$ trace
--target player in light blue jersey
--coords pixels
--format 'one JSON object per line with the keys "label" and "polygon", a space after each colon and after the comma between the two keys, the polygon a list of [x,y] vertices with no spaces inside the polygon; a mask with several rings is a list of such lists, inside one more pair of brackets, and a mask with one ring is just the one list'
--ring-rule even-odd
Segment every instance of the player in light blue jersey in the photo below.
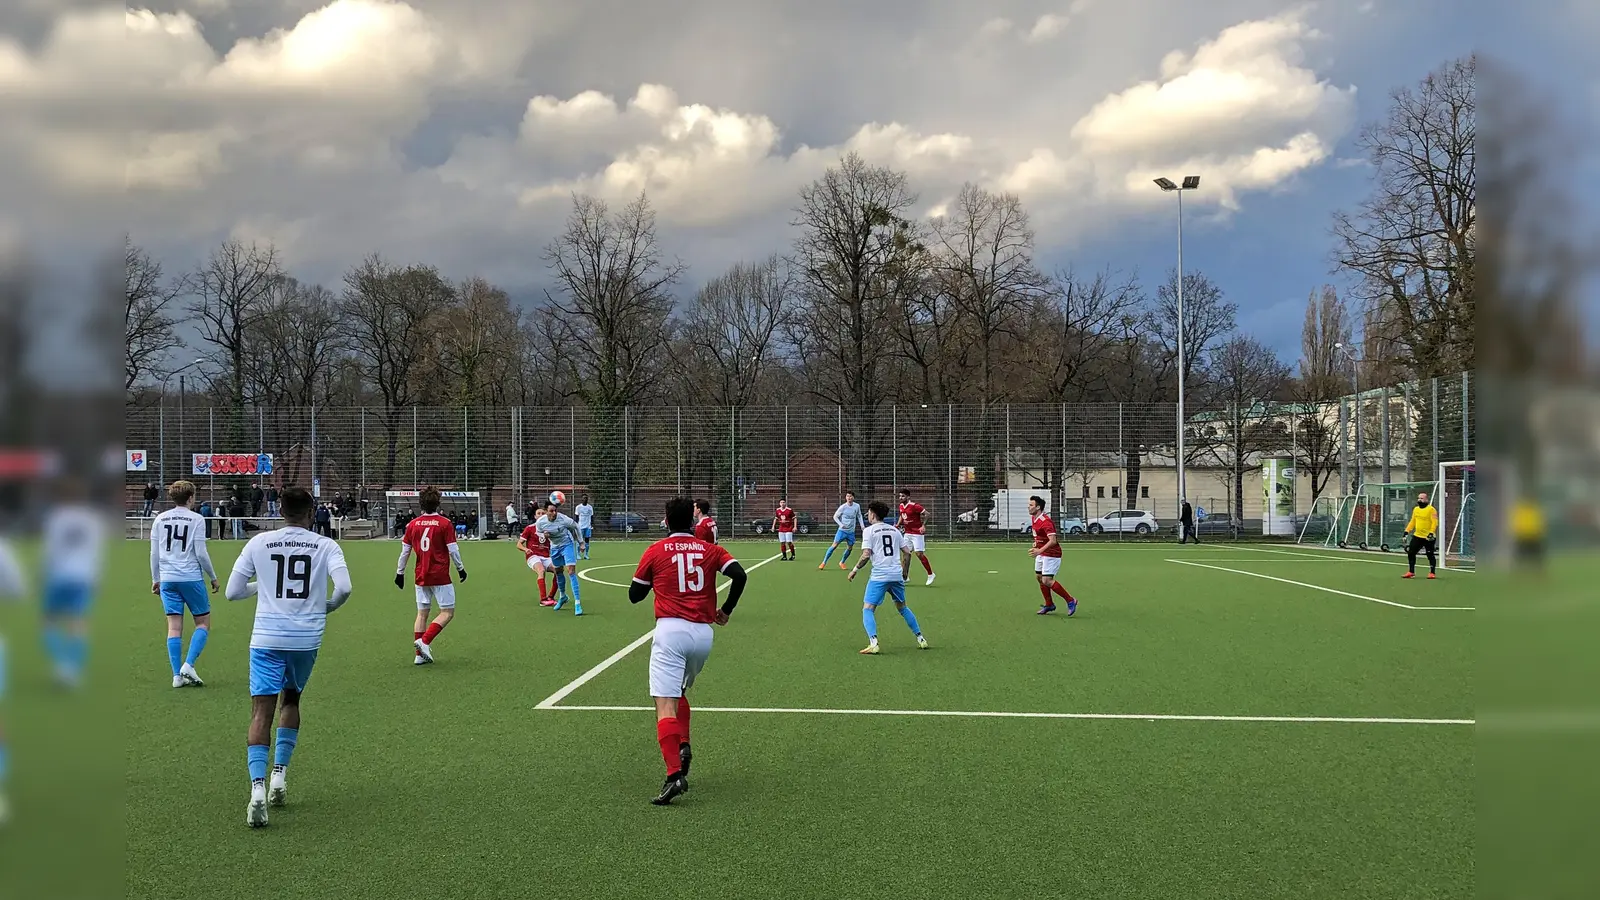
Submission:
{"label": "player in light blue jersey", "polygon": [[569,598],[573,601],[574,615],[583,616],[580,591],[576,571],[577,551],[582,539],[578,525],[573,519],[560,512],[559,505],[547,501],[544,513],[535,523],[539,533],[545,537],[550,551],[551,566],[556,570],[558,599],[553,609],[560,610]]}
{"label": "player in light blue jersey", "polygon": [[579,548],[579,559],[588,560],[593,531],[593,520],[594,510],[587,495],[581,495],[578,504],[574,510],[582,541]]}
{"label": "player in light blue jersey", "polygon": [[[0,537],[0,601],[16,600],[24,594],[26,588],[21,567],[8,542]],[[5,791],[8,775],[8,747],[3,718],[0,718],[0,826],[9,819],[9,809]],[[7,664],[5,643],[0,639],[0,702],[4,701],[6,690]]]}
{"label": "player in light blue jersey", "polygon": [[[174,688],[205,685],[194,668],[206,645],[210,627],[210,601],[207,595],[207,580],[212,594],[218,590],[217,576],[206,546],[206,522],[192,509],[197,486],[186,480],[178,480],[167,491],[174,506],[155,517],[152,524],[150,557],[152,594],[161,597],[167,622],[167,648]],[[194,617],[194,630],[186,656],[181,652],[185,610]]]}
{"label": "player in light blue jersey", "polygon": [[837,527],[836,533],[832,543],[818,567],[819,571],[825,568],[835,549],[842,543],[848,545],[839,564],[841,570],[848,568],[847,561],[855,546],[857,529],[862,523],[862,511],[853,492],[847,491],[843,502],[838,508],[833,517]]}
{"label": "player in light blue jersey", "polygon": [[58,505],[48,513],[44,524],[42,545],[44,594],[44,615],[43,632],[46,649],[53,663],[57,681],[65,687],[78,687],[83,680],[88,658],[88,615],[101,574],[106,528],[102,515],[87,503],[81,484],[73,479],[63,483],[57,494]]}
{"label": "player in light blue jersey", "polygon": [[[309,490],[294,486],[281,493],[281,512],[286,527],[258,534],[246,544],[232,570],[225,593],[230,602],[256,596],[257,604],[250,646],[249,677],[252,711],[247,740],[247,765],[252,786],[245,820],[252,828],[268,825],[267,806],[283,806],[286,801],[286,772],[297,744],[301,718],[301,697],[308,684],[324,634],[327,616],[345,603],[353,590],[344,554],[336,541],[311,532],[315,502]],[[269,755],[268,738],[276,714],[278,718],[270,790],[267,781]],[[327,589],[330,579],[334,586],[331,597]]]}
{"label": "player in light blue jersey", "polygon": [[860,652],[866,656],[880,653],[877,632],[876,611],[887,595],[893,598],[898,611],[916,637],[919,649],[928,649],[928,644],[913,613],[906,604],[904,576],[899,559],[901,535],[896,527],[887,523],[890,508],[882,500],[869,503],[867,514],[868,524],[863,535],[861,559],[850,571],[849,579],[853,581],[860,569],[870,564],[872,571],[864,598],[863,621],[870,644]]}

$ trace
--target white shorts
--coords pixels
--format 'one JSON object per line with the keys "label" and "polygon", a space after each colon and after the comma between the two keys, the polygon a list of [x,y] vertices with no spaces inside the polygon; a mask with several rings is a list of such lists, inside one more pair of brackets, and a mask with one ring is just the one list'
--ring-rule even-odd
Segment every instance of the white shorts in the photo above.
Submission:
{"label": "white shorts", "polygon": [[527,558],[526,564],[529,569],[537,572],[541,569],[548,570],[551,568],[549,558],[535,555]]}
{"label": "white shorts", "polygon": [[778,532],[778,542],[781,544],[794,544],[794,532]]}
{"label": "white shorts", "polygon": [[1054,577],[1059,571],[1062,561],[1060,557],[1055,557],[1037,556],[1035,559],[1035,570],[1036,574]]}
{"label": "white shorts", "polygon": [[907,551],[917,553],[921,553],[925,552],[926,543],[924,534],[903,534],[901,542],[901,549]]}
{"label": "white shorts", "polygon": [[433,586],[415,586],[417,606],[419,610],[428,610],[432,603],[436,603],[441,609],[453,609],[455,605],[454,584]]}
{"label": "white shorts", "polygon": [[653,635],[649,666],[649,684],[651,696],[679,698],[691,687],[708,659],[713,643],[712,625],[673,618],[658,619]]}

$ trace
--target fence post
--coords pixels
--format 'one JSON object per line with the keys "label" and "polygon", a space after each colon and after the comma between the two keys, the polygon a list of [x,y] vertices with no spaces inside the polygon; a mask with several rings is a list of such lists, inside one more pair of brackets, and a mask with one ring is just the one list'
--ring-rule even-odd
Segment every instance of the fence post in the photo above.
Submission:
{"label": "fence post", "polygon": [[413,490],[418,489],[420,485],[419,466],[419,458],[420,452],[419,438],[418,407],[413,405],[413,444],[412,448],[413,462],[413,478],[411,486]]}
{"label": "fence post", "polygon": [[264,409],[259,405],[257,405],[258,417],[258,454],[265,454],[264,427]]}
{"label": "fence post", "polygon": [[1460,459],[1464,461],[1473,458],[1470,439],[1470,375],[1469,371],[1462,371],[1462,453]]}
{"label": "fence post", "polygon": [[728,512],[730,517],[729,521],[730,535],[734,532],[732,530],[737,514],[737,476],[736,425],[737,412],[736,407],[730,406],[730,443],[729,447],[730,457],[730,500]]}
{"label": "fence post", "polygon": [[838,482],[838,497],[842,498],[845,480],[843,448],[842,417],[842,406],[836,406],[837,440]]}
{"label": "fence post", "polygon": [[1061,456],[1059,466],[1060,494],[1057,507],[1057,518],[1066,517],[1065,503],[1067,496],[1067,427],[1066,404],[1062,402],[1060,406],[1062,430]]}
{"label": "fence post", "polygon": [[158,439],[159,443],[158,456],[159,479],[163,486],[171,483],[167,480],[164,451],[165,447],[164,402],[164,386],[163,393],[158,399]]}
{"label": "fence post", "polygon": [[577,480],[575,436],[575,409],[569,406],[569,466],[574,490],[576,494]]}
{"label": "fence post", "polygon": [[1432,455],[1431,462],[1428,472],[1436,473],[1440,462],[1439,410],[1439,381],[1437,376],[1431,378],[1432,408]]}
{"label": "fence post", "polygon": [[1391,428],[1390,421],[1391,413],[1390,409],[1391,403],[1389,386],[1385,386],[1382,391],[1382,402],[1383,406],[1380,426],[1381,430],[1382,454],[1382,480],[1385,485],[1391,483]]}
{"label": "fence post", "polygon": [[1341,479],[1341,494],[1347,496],[1351,495],[1347,451],[1346,434],[1348,430],[1347,405],[1345,398],[1341,397],[1339,401],[1338,413],[1339,435],[1339,460]]}
{"label": "fence post", "polygon": [[675,455],[677,470],[677,491],[680,496],[684,493],[683,475],[682,471],[683,467],[682,435],[681,424],[681,406],[676,406],[675,410],[676,422],[676,444]]}
{"label": "fence post", "polygon": [[[1119,465],[1119,487],[1127,484],[1127,454],[1124,445],[1124,403],[1118,402],[1118,428],[1117,441]],[[1119,525],[1118,534],[1118,540],[1122,540],[1122,532]],[[1175,465],[1179,462],[1175,457]]]}
{"label": "fence post", "polygon": [[310,420],[311,464],[311,477],[314,496],[320,499],[317,464],[318,457],[317,450],[317,431],[316,408],[314,404],[310,407],[309,416]]}
{"label": "fence post", "polygon": [[[214,435],[214,407],[208,406],[208,454],[215,454]],[[215,472],[208,467],[209,476],[208,489],[213,500],[215,499]],[[313,439],[313,468],[315,457],[315,444]],[[314,416],[313,418],[313,436],[314,434]]]}
{"label": "fence post", "polygon": [[898,435],[897,404],[891,404],[891,436],[892,440],[891,453],[891,471],[892,489],[897,490],[900,483],[898,477]]}
{"label": "fence post", "polygon": [[[1009,492],[1010,488],[1011,460],[1011,405],[1007,403],[1005,409],[1005,446],[1002,464],[1002,482],[999,489]],[[1002,523],[1009,538],[1016,525],[1009,521],[1010,504],[1008,499],[1006,506],[1007,515]],[[1002,518],[997,514],[997,522]]]}
{"label": "fence post", "polygon": [[365,407],[358,407],[360,427],[360,464],[362,484],[368,485],[367,470],[367,456],[365,448]]}
{"label": "fence post", "polygon": [[784,411],[784,460],[783,487],[785,499],[789,493],[790,462],[791,458],[789,426],[789,407],[785,404]]}
{"label": "fence post", "polygon": [[469,432],[469,407],[463,406],[463,477],[461,490],[470,491],[470,455]]}
{"label": "fence post", "polygon": [[946,474],[947,484],[947,536],[954,540],[956,515],[954,507],[954,487],[957,475],[953,462],[953,403],[947,403],[947,470]]}
{"label": "fence post", "polygon": [[630,417],[629,413],[632,406],[625,405],[622,410],[624,423],[624,456],[622,460],[624,488],[623,507],[625,512],[632,510],[630,491],[631,486],[629,461],[631,453]]}
{"label": "fence post", "polygon": [[1413,481],[1413,461],[1412,457],[1415,452],[1415,433],[1412,424],[1412,419],[1414,415],[1414,400],[1412,394],[1412,384],[1409,380],[1402,385],[1405,413],[1402,422],[1404,431],[1406,482]]}

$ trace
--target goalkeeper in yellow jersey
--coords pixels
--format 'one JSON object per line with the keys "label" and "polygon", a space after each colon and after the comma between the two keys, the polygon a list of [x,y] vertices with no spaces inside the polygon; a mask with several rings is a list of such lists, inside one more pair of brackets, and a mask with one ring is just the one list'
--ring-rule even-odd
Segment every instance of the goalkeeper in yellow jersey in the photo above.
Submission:
{"label": "goalkeeper in yellow jersey", "polygon": [[1523,567],[1536,568],[1542,566],[1546,529],[1545,517],[1540,506],[1531,499],[1521,497],[1513,506],[1510,519],[1510,529],[1514,544],[1516,562]]}
{"label": "goalkeeper in yellow jersey", "polygon": [[1437,509],[1429,503],[1429,494],[1423,492],[1418,495],[1415,508],[1405,529],[1405,534],[1409,536],[1407,551],[1409,567],[1403,578],[1414,578],[1418,553],[1425,552],[1429,563],[1428,579],[1435,579],[1437,568],[1437,540],[1439,525],[1439,517]]}

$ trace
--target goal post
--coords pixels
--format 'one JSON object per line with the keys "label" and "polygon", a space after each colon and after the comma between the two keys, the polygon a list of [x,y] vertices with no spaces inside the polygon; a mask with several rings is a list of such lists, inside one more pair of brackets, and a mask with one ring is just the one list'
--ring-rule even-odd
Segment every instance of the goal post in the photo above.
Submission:
{"label": "goal post", "polygon": [[1438,471],[1438,484],[1434,502],[1440,517],[1439,542],[1440,565],[1446,568],[1474,568],[1476,563],[1476,469],[1475,460],[1441,462]]}
{"label": "goal post", "polygon": [[1340,540],[1338,523],[1345,519],[1343,513],[1347,506],[1354,503],[1354,498],[1349,496],[1326,496],[1315,499],[1310,512],[1302,523],[1296,543],[1332,548],[1338,546]]}
{"label": "goal post", "polygon": [[[485,514],[484,498],[480,491],[457,491],[441,490],[440,494],[442,499],[440,512],[457,523],[459,533],[465,527],[467,536],[474,539],[486,538],[490,525],[489,518]],[[406,520],[417,511],[418,490],[387,490],[385,494],[386,505],[384,529],[392,534],[396,531],[396,522]]]}
{"label": "goal post", "polygon": [[1437,492],[1437,482],[1399,482],[1395,483],[1362,483],[1357,494],[1351,496],[1341,505],[1335,526],[1336,538],[1335,546],[1342,548],[1373,549],[1385,552],[1404,550],[1405,532],[1417,493],[1428,493],[1432,498]]}

